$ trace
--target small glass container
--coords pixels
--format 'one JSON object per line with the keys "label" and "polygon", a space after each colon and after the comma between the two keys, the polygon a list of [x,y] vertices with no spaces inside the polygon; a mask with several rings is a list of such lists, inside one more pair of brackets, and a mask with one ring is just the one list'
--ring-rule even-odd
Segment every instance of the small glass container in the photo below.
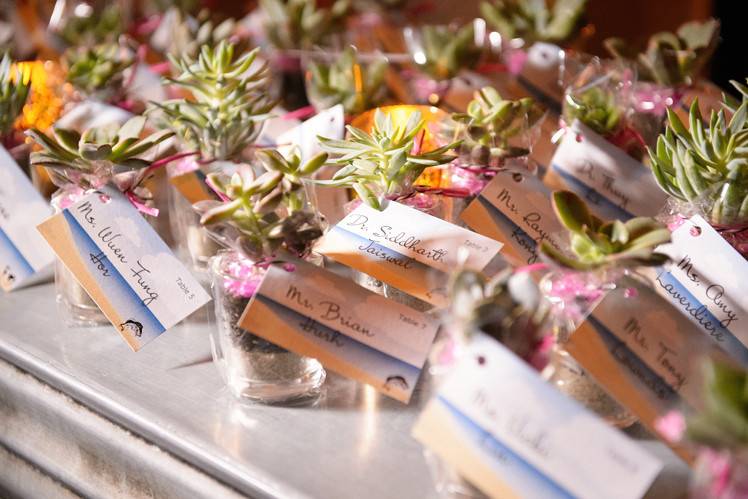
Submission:
{"label": "small glass container", "polygon": [[211,338],[214,360],[218,366],[231,393],[237,397],[270,404],[287,403],[317,397],[326,376],[325,370],[317,360],[298,355],[242,329],[238,324],[239,320],[266,273],[266,267],[257,264],[234,251],[222,251],[211,259],[210,265],[217,329]]}

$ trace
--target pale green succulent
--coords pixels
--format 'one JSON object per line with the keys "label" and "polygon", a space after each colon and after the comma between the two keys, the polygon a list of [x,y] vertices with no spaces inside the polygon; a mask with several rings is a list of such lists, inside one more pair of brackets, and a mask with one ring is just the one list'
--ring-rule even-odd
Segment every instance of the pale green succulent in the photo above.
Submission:
{"label": "pale green succulent", "polygon": [[357,115],[380,104],[386,95],[387,89],[385,82],[385,75],[388,65],[385,59],[377,59],[369,63],[359,62],[356,50],[352,46],[348,48],[334,60],[329,61],[311,61],[309,65],[308,83],[307,87],[310,101],[321,109],[326,109],[338,104],[342,104],[347,115]]}
{"label": "pale green succulent", "polygon": [[575,119],[581,122],[602,136],[608,136],[618,131],[622,122],[622,109],[618,102],[616,93],[612,90],[595,86],[577,93],[571,92],[566,92],[563,103],[563,117],[567,124],[571,125]]}
{"label": "pale green succulent", "polygon": [[222,41],[228,41],[236,29],[236,20],[229,18],[217,23],[212,19],[208,10],[201,10],[195,18],[176,7],[172,7],[176,19],[173,31],[170,33],[169,44],[165,52],[171,57],[180,57],[187,55],[194,58],[198,56],[202,46],[215,46]]}
{"label": "pale green succulent", "polygon": [[544,256],[562,267],[583,271],[612,267],[624,268],[646,266],[658,266],[664,264],[669,258],[665,255],[655,251],[656,247],[670,241],[672,235],[665,225],[649,217],[637,217],[624,222],[617,220],[604,222],[592,214],[582,199],[571,191],[555,191],[552,196],[552,205],[557,218],[570,234],[570,255],[565,254],[546,241],[541,243],[541,252]]}
{"label": "pale green succulent", "polygon": [[462,268],[451,277],[450,288],[450,305],[447,313],[451,326],[458,328],[460,332],[468,337],[472,334],[479,331],[497,340],[519,356],[527,360],[536,350],[545,333],[543,326],[549,313],[537,285],[527,273],[513,274],[512,268],[487,280],[482,273]]}
{"label": "pale green succulent", "polygon": [[29,95],[31,84],[29,70],[23,70],[17,66],[14,72],[12,68],[13,62],[8,54],[5,54],[0,61],[0,137],[6,136],[12,129],[17,118],[21,113]]}
{"label": "pale green succulent", "polygon": [[68,69],[66,78],[76,89],[87,95],[92,96],[108,101],[118,98],[123,94],[124,71],[136,62],[132,52],[116,43],[107,43],[89,47],[72,47],[63,54]]}
{"label": "pale green succulent", "polygon": [[659,136],[655,150],[648,149],[654,176],[661,189],[674,198],[691,203],[706,203],[706,212],[710,223],[728,225],[748,219],[748,99],[743,99],[728,122],[724,110],[712,111],[708,125],[704,124],[698,105],[698,99],[694,99],[689,115],[690,131],[672,110],[668,109],[668,126],[664,134]]}
{"label": "pale green succulent", "polygon": [[43,150],[31,153],[31,165],[46,167],[55,180],[59,180],[63,183],[77,184],[84,188],[91,187],[87,184],[94,177],[106,179],[122,173],[144,171],[154,160],[143,158],[157,145],[171,137],[173,133],[166,131],[158,132],[141,139],[140,137],[145,125],[145,117],[137,116],[129,120],[121,127],[115,124],[88,129],[81,134],[72,129],[54,128],[50,136],[36,129],[27,130],[26,135],[32,138]]}
{"label": "pale green succulent", "polygon": [[124,14],[118,2],[106,2],[103,8],[92,8],[84,15],[78,15],[74,13],[63,21],[62,25],[56,28],[60,37],[68,46],[75,47],[91,46],[97,44],[115,42],[125,30]]}
{"label": "pale green succulent", "polygon": [[306,255],[312,243],[323,234],[318,215],[307,206],[302,179],[312,176],[327,161],[327,154],[321,153],[303,164],[296,153],[287,159],[275,150],[263,150],[258,152],[258,157],[265,172],[257,177],[250,168],[244,169],[230,177],[220,172],[208,174],[208,184],[221,194],[223,201],[206,201],[195,204],[195,208],[202,214],[201,222],[213,237],[223,244],[243,252],[248,257],[256,261],[273,255],[281,248],[298,256]]}
{"label": "pale green succulent", "polygon": [[204,159],[215,160],[232,160],[239,159],[243,150],[254,142],[260,132],[263,121],[269,117],[275,103],[268,98],[269,72],[266,64],[252,68],[259,51],[255,49],[235,58],[235,45],[222,41],[215,47],[203,46],[197,61],[188,55],[171,61],[181,73],[174,78],[167,78],[165,82],[179,86],[191,92],[195,100],[179,99],[151,104],[162,111],[168,126],[175,131],[186,144],[199,150]]}
{"label": "pale green succulent", "polygon": [[447,80],[453,78],[463,69],[470,69],[476,66],[482,54],[482,48],[476,44],[473,24],[467,24],[458,28],[436,25],[424,25],[406,32],[406,43],[415,63],[419,69],[436,80]]}
{"label": "pale green succulent", "polygon": [[620,38],[610,38],[605,41],[605,47],[614,57],[636,61],[638,68],[638,76],[640,80],[654,82],[658,84],[671,87],[684,84],[691,85],[712,56],[719,38],[719,22],[713,18],[703,22],[693,21],[681,25],[675,33],[667,32],[658,33],[650,37],[646,51],[638,54]]}
{"label": "pale green succulent", "polygon": [[349,0],[333,0],[330,7],[318,7],[314,1],[302,0],[260,0],[259,5],[265,15],[264,27],[266,35],[275,48],[284,50],[297,49],[310,49],[323,43],[330,34],[342,30],[345,17],[348,13],[351,5]]}
{"label": "pale green succulent", "polygon": [[346,126],[350,136],[347,140],[335,140],[318,136],[322,149],[335,156],[334,163],[341,166],[331,180],[317,182],[324,185],[352,188],[365,203],[376,209],[382,209],[381,198],[389,198],[403,195],[426,168],[449,163],[455,157],[445,154],[460,143],[450,144],[425,153],[414,154],[413,149],[417,137],[424,130],[425,124],[420,112],[416,111],[411,114],[406,124],[396,127],[390,117],[378,108],[375,112],[374,126],[370,134],[352,126]]}
{"label": "pale green succulent", "polygon": [[525,41],[527,46],[537,41],[559,44],[569,39],[576,33],[585,10],[587,0],[558,0],[551,2],[547,0],[494,0],[480,3],[480,10],[485,20],[507,40],[519,38]]}
{"label": "pale green succulent", "polygon": [[[452,120],[464,128],[466,132],[462,147],[468,149],[472,160],[477,164],[491,164],[496,160],[508,158],[526,156],[530,151],[526,148],[511,145],[510,140],[531,128],[543,118],[544,114],[531,98],[524,98],[517,100],[503,99],[497,90],[491,87],[484,87],[475,92],[474,98],[468,105],[466,112],[452,114]],[[449,123],[446,128],[452,128]],[[458,135],[459,130],[453,130]]]}

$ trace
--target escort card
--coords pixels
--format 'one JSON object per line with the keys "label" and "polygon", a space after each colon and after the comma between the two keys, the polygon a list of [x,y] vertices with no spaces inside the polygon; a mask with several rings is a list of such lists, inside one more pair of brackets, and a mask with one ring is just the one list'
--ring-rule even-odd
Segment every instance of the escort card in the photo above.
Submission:
{"label": "escort card", "polygon": [[504,253],[523,264],[531,264],[538,261],[538,252],[540,243],[545,240],[560,250],[561,246],[557,239],[563,229],[554,215],[550,201],[550,192],[538,178],[528,173],[513,171],[500,171],[494,178],[462,213],[460,217],[471,229],[492,239],[502,242],[505,246]]}
{"label": "escort card", "polygon": [[455,468],[457,472],[490,497],[499,498],[597,498],[642,498],[663,466],[634,442],[549,385],[529,366],[496,341],[479,334],[453,372],[418,419],[413,430],[413,436]]}
{"label": "escort card", "polygon": [[39,225],[38,229],[57,255],[120,333],[131,348],[136,351],[209,301],[210,297],[176,257],[149,224],[119,191],[108,187],[85,197]]}
{"label": "escort card", "polygon": [[666,202],[666,195],[657,186],[650,169],[630,156],[582,123],[576,120],[566,132],[551,161],[552,172],[560,176],[567,185],[585,199],[596,214],[606,219],[618,219],[625,220],[637,216],[654,216],[658,214]]}
{"label": "escort card", "polygon": [[245,330],[300,355],[316,358],[329,370],[370,385],[386,395],[405,403],[409,401],[417,382],[439,325],[436,319],[375,294],[336,274],[304,262],[298,262],[292,271],[272,265],[238,324]]}
{"label": "escort card", "polygon": [[52,214],[51,207],[35,188],[9,153],[0,144],[0,286],[5,291],[10,291],[51,276],[51,267],[54,260],[54,255],[42,238],[33,228]]}
{"label": "escort card", "polygon": [[[498,253],[503,244],[396,202],[389,202],[383,211],[376,210],[363,203],[330,230],[319,242],[316,251],[343,264],[374,277],[426,302],[439,307],[447,304],[446,278],[449,273],[461,264],[471,269],[483,270]],[[457,251],[465,255],[465,262],[460,262]]]}
{"label": "escort card", "polygon": [[656,289],[670,302],[727,352],[744,364],[748,364],[748,281],[748,262],[701,217],[697,215],[686,221],[672,233],[672,243],[658,248],[671,257],[672,263],[668,271],[663,270],[656,278]]}

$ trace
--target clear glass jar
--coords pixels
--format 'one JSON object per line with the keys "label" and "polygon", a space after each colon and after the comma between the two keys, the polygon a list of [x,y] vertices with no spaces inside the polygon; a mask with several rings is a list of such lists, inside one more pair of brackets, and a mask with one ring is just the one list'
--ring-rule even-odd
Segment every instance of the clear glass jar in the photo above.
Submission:
{"label": "clear glass jar", "polygon": [[173,233],[173,237],[183,260],[187,263],[196,274],[204,276],[208,271],[210,259],[217,254],[222,247],[210,237],[207,231],[200,223],[200,216],[185,197],[172,187],[168,190],[169,194],[169,202],[170,222]]}
{"label": "clear glass jar", "polygon": [[611,291],[616,288],[618,280],[625,276],[625,271],[616,269],[598,272],[578,272],[568,271],[552,272],[541,278],[540,289],[553,306],[555,321],[553,328],[556,344],[551,352],[548,365],[543,372],[543,376],[560,391],[573,398],[605,420],[616,427],[623,428],[630,426],[638,419],[605,391],[573,358],[563,347],[569,337],[590,314],[596,305]]}
{"label": "clear glass jar", "polygon": [[212,258],[210,264],[217,330],[211,337],[214,358],[231,393],[236,397],[272,404],[296,401],[311,398],[318,395],[326,376],[325,370],[317,360],[295,354],[241,328],[237,323],[267,271],[234,251],[222,251]]}
{"label": "clear glass jar", "polygon": [[424,449],[423,453],[433,478],[435,490],[439,499],[487,499],[487,496],[459,475],[453,467],[448,464],[442,459],[427,449]]}

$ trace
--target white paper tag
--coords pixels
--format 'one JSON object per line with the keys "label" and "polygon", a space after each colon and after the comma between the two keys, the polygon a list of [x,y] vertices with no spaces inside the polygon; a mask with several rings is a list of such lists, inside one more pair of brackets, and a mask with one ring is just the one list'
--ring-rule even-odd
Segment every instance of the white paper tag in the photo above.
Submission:
{"label": "white paper tag", "polygon": [[608,425],[577,403],[545,383],[535,371],[495,340],[479,334],[453,372],[419,418],[413,432],[415,437],[456,468],[458,472],[491,497],[520,497],[597,499],[601,498],[630,499],[643,497],[661,468],[661,464],[630,439]]}
{"label": "white paper tag", "polygon": [[[658,250],[670,255],[672,262],[668,271],[661,272],[657,279],[656,289],[728,352],[736,351],[735,340],[748,347],[748,262],[700,216],[696,215],[686,221],[672,233],[672,243],[662,246]],[[748,363],[748,352],[743,348],[739,348],[742,352],[742,360]]]}
{"label": "white paper tag", "polygon": [[550,201],[550,192],[538,178],[526,173],[503,171],[497,173],[493,180],[485,187],[479,195],[462,213],[460,217],[472,229],[488,237],[505,243],[514,250],[523,263],[530,264],[535,263],[538,259],[539,244],[546,241],[560,250],[561,246],[557,237],[563,230],[553,213]]}
{"label": "white paper tag", "polygon": [[49,271],[54,260],[54,254],[34,227],[53,214],[51,207],[35,188],[9,153],[0,144],[0,287],[6,291],[15,289],[49,275]]}
{"label": "white paper tag", "polygon": [[41,224],[39,230],[55,252],[133,349],[137,350],[191,314],[211,299],[198,282],[187,270],[143,217],[119,191],[107,187],[97,192],[91,193]]}
{"label": "white paper tag", "polygon": [[75,106],[55,123],[55,128],[69,128],[81,132],[89,128],[96,127],[100,127],[112,124],[117,124],[121,125],[133,117],[133,114],[118,107],[109,105],[98,101],[89,99],[80,103]]}
{"label": "white paper tag", "polygon": [[576,119],[565,134],[552,159],[552,167],[574,191],[584,198],[595,212],[603,218],[625,220],[637,216],[656,216],[666,202],[666,196],[658,187],[649,168],[629,156],[623,151]]}
{"label": "white paper tag", "polygon": [[277,142],[280,146],[283,153],[285,148],[298,147],[303,162],[321,152],[318,136],[336,139],[342,139],[344,134],[345,119],[343,105],[337,105],[319,113],[295,127],[280,134],[277,138]]}
{"label": "white paper tag", "polygon": [[436,306],[444,306],[447,302],[447,295],[443,280],[438,276],[434,277],[432,273],[448,274],[459,265],[458,250],[463,249],[466,256],[464,266],[481,271],[498,253],[502,247],[501,243],[396,202],[389,202],[383,211],[376,210],[363,203],[329,231],[318,244],[317,251],[335,260],[383,281]]}
{"label": "white paper tag", "polygon": [[370,384],[387,395],[406,403],[410,399],[438,328],[438,320],[377,295],[336,274],[304,262],[296,262],[291,270],[271,266],[239,323],[246,330],[301,355],[317,358],[328,368],[350,378]]}

